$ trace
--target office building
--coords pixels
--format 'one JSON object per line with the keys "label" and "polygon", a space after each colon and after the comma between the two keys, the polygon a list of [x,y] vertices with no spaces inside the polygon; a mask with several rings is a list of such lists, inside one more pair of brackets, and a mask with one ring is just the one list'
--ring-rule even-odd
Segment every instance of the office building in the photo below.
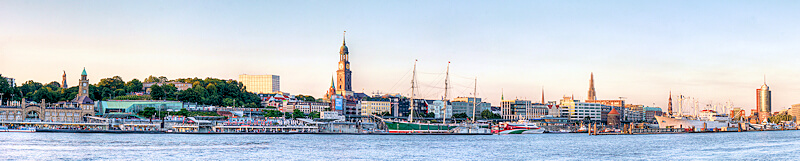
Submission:
{"label": "office building", "polygon": [[242,83],[245,87],[246,91],[249,92],[259,94],[265,94],[279,92],[280,90],[280,76],[276,75],[251,75],[243,74],[239,76],[238,81]]}
{"label": "office building", "polygon": [[757,102],[758,116],[759,122],[768,118],[772,112],[771,111],[771,92],[768,87],[765,81],[761,88],[760,88],[756,90]]}

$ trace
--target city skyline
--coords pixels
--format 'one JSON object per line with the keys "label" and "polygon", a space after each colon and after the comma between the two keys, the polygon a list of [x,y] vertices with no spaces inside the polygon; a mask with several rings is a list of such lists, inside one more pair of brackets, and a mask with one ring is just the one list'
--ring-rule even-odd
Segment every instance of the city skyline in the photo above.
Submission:
{"label": "city skyline", "polygon": [[[420,83],[434,86],[450,60],[452,84],[471,87],[473,78],[478,78],[478,96],[498,105],[501,93],[506,99],[521,98],[538,101],[542,87],[548,101],[575,94],[576,99],[585,100],[589,85],[590,73],[594,73],[597,99],[615,99],[625,96],[628,103],[666,107],[670,89],[674,97],[681,94],[717,102],[732,101],[737,108],[754,109],[756,105],[753,90],[761,87],[764,74],[772,91],[773,113],[800,102],[796,74],[800,72],[800,66],[792,63],[800,49],[793,45],[800,41],[796,14],[791,14],[797,3],[765,4],[739,1],[722,4],[695,2],[672,3],[644,2],[617,5],[599,2],[575,3],[520,2],[517,8],[500,7],[513,3],[481,2],[460,4],[424,1],[376,3],[367,1],[327,2],[261,2],[257,5],[232,2],[189,3],[180,1],[139,3],[84,1],[80,3],[60,2],[33,4],[22,1],[3,1],[0,9],[0,74],[17,79],[17,85],[29,80],[45,83],[61,80],[62,72],[66,70],[67,82],[77,82],[81,69],[86,66],[91,84],[119,74],[126,81],[136,78],[142,80],[148,76],[165,76],[171,79],[188,77],[234,79],[240,74],[272,74],[281,76],[281,89],[287,92],[322,97],[330,85],[329,79],[336,71],[342,31],[348,30],[347,42],[353,71],[352,90],[358,92],[408,93],[410,84],[407,74],[417,58]],[[422,97],[437,98],[436,87],[428,87]],[[470,90],[453,91],[451,97],[471,95]],[[171,10],[159,9],[167,5]]]}

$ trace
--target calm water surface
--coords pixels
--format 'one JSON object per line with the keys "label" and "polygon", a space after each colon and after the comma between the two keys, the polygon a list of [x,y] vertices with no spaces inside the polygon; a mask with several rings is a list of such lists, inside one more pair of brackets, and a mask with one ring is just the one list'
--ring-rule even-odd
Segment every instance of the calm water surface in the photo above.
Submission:
{"label": "calm water surface", "polygon": [[777,131],[772,132],[717,133],[711,134],[624,135],[616,136],[591,136],[584,134],[495,135],[491,136],[400,136],[378,135],[200,135],[178,134],[83,134],[61,133],[0,133],[0,160],[197,160],[587,160],[591,159],[614,160],[739,160],[743,159],[780,160],[797,160],[800,156],[800,131]]}

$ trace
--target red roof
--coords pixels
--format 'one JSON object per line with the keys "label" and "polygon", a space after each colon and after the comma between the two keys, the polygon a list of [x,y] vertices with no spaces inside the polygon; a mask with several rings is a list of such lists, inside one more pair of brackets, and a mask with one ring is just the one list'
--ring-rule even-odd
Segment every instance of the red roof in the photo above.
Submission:
{"label": "red roof", "polygon": [[607,114],[614,114],[619,115],[619,114],[616,109],[612,108],[612,110]]}

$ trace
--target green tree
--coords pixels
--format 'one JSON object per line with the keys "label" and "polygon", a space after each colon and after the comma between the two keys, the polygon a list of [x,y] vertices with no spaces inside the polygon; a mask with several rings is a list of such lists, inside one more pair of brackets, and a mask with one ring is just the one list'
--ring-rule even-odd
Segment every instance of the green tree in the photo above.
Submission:
{"label": "green tree", "polygon": [[1,99],[0,102],[6,102],[7,100],[11,100],[11,97],[9,97],[13,94],[18,95],[20,94],[14,94],[16,93],[14,87],[11,86],[13,85],[9,85],[9,83],[0,73],[0,93],[3,93],[0,97],[2,97],[2,101]]}
{"label": "green tree", "polygon": [[53,81],[45,85],[44,86],[44,87],[48,87],[55,90],[56,89],[57,89],[61,88],[61,84],[59,82]]}
{"label": "green tree", "polygon": [[139,81],[140,80],[133,78],[135,79],[133,79],[125,84],[125,88],[126,92],[138,92],[142,91],[143,85],[143,83]]}
{"label": "green tree", "polygon": [[320,118],[320,112],[316,111],[312,111],[309,115],[310,118]]}
{"label": "green tree", "polygon": [[190,102],[200,102],[202,98],[201,97],[195,90],[191,89],[187,89],[189,90],[180,91],[178,95],[178,99],[179,101]]}
{"label": "green tree", "polygon": [[177,95],[178,90],[177,89],[173,84],[164,84],[162,87],[163,90],[165,94],[165,99],[168,100],[175,100]]}
{"label": "green tree", "polygon": [[281,112],[277,110],[265,110],[267,109],[261,111],[265,112],[264,113],[264,117],[282,117],[284,114]]}
{"label": "green tree", "polygon": [[145,83],[153,83],[166,82],[169,80],[165,77],[164,76],[156,77],[155,77],[151,75],[145,79],[144,82]]}
{"label": "green tree", "polygon": [[151,118],[154,116],[157,118],[161,118],[161,117],[166,114],[161,114],[161,112],[160,112],[153,107],[145,107],[144,109],[138,112],[137,111],[137,115],[144,117]]}
{"label": "green tree", "polygon": [[794,118],[790,115],[786,114],[778,114],[780,115],[776,115],[768,117],[768,121],[772,123],[779,123],[783,121],[792,121],[793,119]]}
{"label": "green tree", "polygon": [[303,94],[295,96],[296,99],[306,102],[315,102],[317,101],[313,96],[301,95]]}
{"label": "green tree", "polygon": [[25,82],[19,87],[19,88],[22,94],[24,94],[24,98],[32,99],[33,97],[33,93],[43,87],[43,85],[42,84],[38,82],[34,82],[33,80],[29,80]]}
{"label": "green tree", "polygon": [[155,84],[150,87],[150,95],[155,99],[164,99],[166,95],[163,89],[159,85]]}
{"label": "green tree", "polygon": [[465,113],[458,113],[456,114],[455,114],[451,117],[454,118],[468,118],[468,115]]}
{"label": "green tree", "polygon": [[501,117],[501,116],[494,113],[487,109],[483,111],[480,114],[481,117],[485,119],[500,119]]}
{"label": "green tree", "polygon": [[292,114],[294,118],[304,118],[305,116],[305,114],[301,111],[299,109],[295,109]]}
{"label": "green tree", "polygon": [[111,91],[115,91],[117,89],[124,89],[125,82],[124,82],[120,76],[115,76],[111,78],[104,78],[100,80],[97,84],[98,87],[107,88],[111,89]]}
{"label": "green tree", "polygon": [[59,101],[60,100],[59,93],[58,93],[50,88],[51,87],[44,87],[34,92],[33,96],[33,100],[39,102],[43,99],[48,103],[54,103]]}

